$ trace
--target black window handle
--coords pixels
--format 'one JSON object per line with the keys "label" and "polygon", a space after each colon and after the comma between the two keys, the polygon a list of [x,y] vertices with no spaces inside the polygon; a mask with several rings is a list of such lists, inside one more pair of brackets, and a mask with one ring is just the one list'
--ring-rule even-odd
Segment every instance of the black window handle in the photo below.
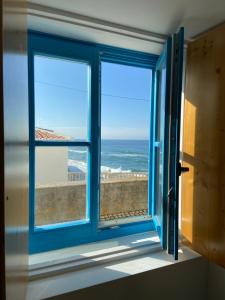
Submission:
{"label": "black window handle", "polygon": [[177,170],[178,174],[178,176],[181,176],[182,173],[189,172],[189,168],[187,167],[183,167],[180,162],[179,162]]}
{"label": "black window handle", "polygon": [[174,192],[173,185],[169,190],[168,195],[169,201],[173,199],[174,197]]}

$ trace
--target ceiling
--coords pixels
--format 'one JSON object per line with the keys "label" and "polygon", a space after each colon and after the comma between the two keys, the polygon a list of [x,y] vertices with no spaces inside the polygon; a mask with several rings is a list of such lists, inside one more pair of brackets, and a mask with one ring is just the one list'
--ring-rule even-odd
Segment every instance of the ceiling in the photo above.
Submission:
{"label": "ceiling", "polygon": [[[139,29],[150,33],[157,34],[163,39],[167,35],[171,34],[181,26],[185,26],[185,38],[190,39],[216,25],[225,21],[225,0],[130,0],[52,0],[30,0],[29,2],[36,5],[38,4],[55,9],[59,9],[65,12],[73,13],[98,19],[97,21],[103,21]],[[46,19],[41,21],[40,17],[34,14],[29,21],[31,29],[44,30],[62,35],[76,37],[88,40],[93,40],[96,42],[113,44],[121,46],[118,35],[114,33],[105,33],[95,29],[81,28],[83,26],[77,26],[76,31],[73,23],[67,24],[67,28],[59,21],[52,18],[51,22]],[[129,33],[127,38],[123,39],[125,46],[138,49],[138,50],[151,51],[148,48],[149,41],[134,40],[129,42]],[[154,53],[159,52],[161,47],[160,45],[155,45]]]}

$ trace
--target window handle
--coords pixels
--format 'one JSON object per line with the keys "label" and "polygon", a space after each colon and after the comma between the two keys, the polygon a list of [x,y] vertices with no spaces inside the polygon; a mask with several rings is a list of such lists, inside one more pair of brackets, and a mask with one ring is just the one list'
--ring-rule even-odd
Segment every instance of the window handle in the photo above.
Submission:
{"label": "window handle", "polygon": [[183,167],[179,161],[177,171],[178,172],[178,176],[181,176],[182,172],[183,173],[189,172],[189,167]]}
{"label": "window handle", "polygon": [[169,188],[168,197],[169,201],[173,199],[174,195],[174,189],[172,185],[170,189]]}

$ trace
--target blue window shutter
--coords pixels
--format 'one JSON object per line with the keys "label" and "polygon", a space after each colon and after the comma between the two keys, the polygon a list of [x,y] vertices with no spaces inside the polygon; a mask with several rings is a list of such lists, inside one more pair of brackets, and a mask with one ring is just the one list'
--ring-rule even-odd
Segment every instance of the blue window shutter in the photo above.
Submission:
{"label": "blue window shutter", "polygon": [[152,214],[155,227],[159,234],[162,246],[165,249],[177,259],[178,257],[178,225],[179,185],[180,165],[179,161],[180,151],[180,122],[181,104],[183,61],[184,29],[182,27],[179,32],[168,38],[167,42],[159,59],[156,66],[155,75],[154,109],[153,143],[152,172],[153,176],[152,195]]}
{"label": "blue window shutter", "polygon": [[172,68],[170,108],[170,127],[169,150],[170,155],[169,158],[169,182],[168,205],[168,252],[173,255],[175,259],[178,259],[178,247],[179,231],[178,227],[179,217],[178,213],[179,211],[179,188],[180,164],[180,131],[181,109],[182,88],[183,66],[183,59],[184,37],[184,30],[185,29],[181,28],[178,33],[174,34],[172,42],[173,46],[172,57]]}

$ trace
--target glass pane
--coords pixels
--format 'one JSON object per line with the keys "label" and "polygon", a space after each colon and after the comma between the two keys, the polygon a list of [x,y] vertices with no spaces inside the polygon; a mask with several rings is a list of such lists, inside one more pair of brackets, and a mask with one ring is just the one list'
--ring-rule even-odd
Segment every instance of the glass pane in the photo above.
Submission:
{"label": "glass pane", "polygon": [[77,61],[38,55],[35,55],[34,60],[34,71],[35,109],[35,127],[36,129],[35,136],[37,140],[86,140],[88,137],[88,110],[90,94],[90,68],[88,64]]}
{"label": "glass pane", "polygon": [[165,98],[166,70],[164,67],[162,70],[158,71],[157,76],[158,76],[157,81],[157,88],[156,111],[156,132],[155,134],[158,145],[155,149],[155,177],[154,175],[155,181],[155,193],[154,193],[156,201],[155,202],[155,215],[161,218],[162,207],[163,195],[163,161],[164,155],[163,150],[164,146],[165,122]]}
{"label": "glass pane", "polygon": [[87,173],[88,151],[87,147],[36,147],[35,156],[35,225],[37,226],[67,222],[88,219],[87,212]]}
{"label": "glass pane", "polygon": [[100,204],[100,220],[103,225],[111,223],[113,224],[131,222],[145,218],[149,218],[148,213],[148,162],[149,140],[150,110],[151,78],[151,70],[137,67],[108,63],[102,63],[101,106],[101,181]]}

